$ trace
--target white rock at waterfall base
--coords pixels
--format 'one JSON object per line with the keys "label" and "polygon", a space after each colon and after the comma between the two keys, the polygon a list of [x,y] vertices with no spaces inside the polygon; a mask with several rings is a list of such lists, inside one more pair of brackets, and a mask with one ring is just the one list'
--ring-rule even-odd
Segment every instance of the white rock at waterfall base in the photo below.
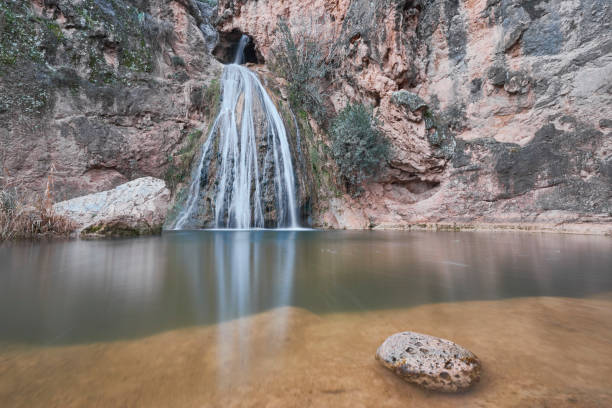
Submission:
{"label": "white rock at waterfall base", "polygon": [[57,203],[53,207],[55,213],[72,219],[78,226],[82,236],[112,236],[143,235],[160,231],[166,216],[170,199],[170,193],[163,180],[150,177],[143,177],[118,186],[111,190],[88,195]]}

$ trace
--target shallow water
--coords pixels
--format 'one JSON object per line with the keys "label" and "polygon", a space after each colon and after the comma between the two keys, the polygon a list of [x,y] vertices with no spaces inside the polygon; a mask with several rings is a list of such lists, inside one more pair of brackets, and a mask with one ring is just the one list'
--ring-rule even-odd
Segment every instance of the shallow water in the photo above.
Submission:
{"label": "shallow water", "polygon": [[580,297],[612,290],[612,240],[604,237],[508,233],[357,232],[216,231],[164,233],[161,237],[107,241],[76,241],[35,244],[25,243],[0,247],[0,340],[46,344],[76,343],[137,337],[180,327],[215,323],[283,306],[297,306],[319,314],[406,307],[429,303],[499,299],[523,296],[557,296]]}
{"label": "shallow water", "polygon": [[[612,239],[603,237],[515,233],[489,233],[260,231],[170,232],[158,237],[129,240],[15,243],[0,248],[0,407],[9,406],[407,406],[581,406],[612,406]],[[485,374],[474,390],[456,397],[427,393],[404,383],[373,362],[375,348],[389,335],[406,329],[446,337],[473,350],[482,360]]]}

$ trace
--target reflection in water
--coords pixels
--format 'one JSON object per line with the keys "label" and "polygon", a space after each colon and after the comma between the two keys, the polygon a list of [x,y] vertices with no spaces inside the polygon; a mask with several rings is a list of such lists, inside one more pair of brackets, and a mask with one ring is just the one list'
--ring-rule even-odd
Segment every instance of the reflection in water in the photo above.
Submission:
{"label": "reflection in water", "polygon": [[[388,407],[419,406],[445,407],[468,406],[512,407],[521,406],[611,406],[612,308],[604,292],[612,292],[612,240],[604,237],[485,233],[218,231],[172,233],[146,239],[12,244],[0,247],[0,407],[140,406],[149,407],[186,406],[211,407],[240,406],[379,406],[383,395]],[[407,329],[452,339],[472,350],[482,359],[486,374],[474,391],[456,396],[434,395],[408,386],[374,363],[373,353],[388,334]],[[600,299],[567,299],[560,296],[580,298],[597,294]]]}
{"label": "reflection in water", "polygon": [[[295,232],[287,233],[285,239],[277,241],[277,245],[265,251],[265,255],[273,259],[276,271],[275,280],[266,284],[271,290],[265,293],[259,290],[260,260],[263,251],[261,237],[254,237],[248,232],[230,232],[215,234],[214,241],[215,256],[213,260],[216,280],[218,321],[223,322],[239,318],[236,325],[220,325],[217,331],[217,360],[222,361],[230,357],[225,364],[220,365],[217,378],[218,387],[229,388],[234,380],[233,372],[240,372],[242,376],[248,376],[251,355],[249,333],[253,330],[251,319],[239,319],[248,316],[258,310],[258,305],[269,302],[278,308],[290,304],[295,260]],[[267,343],[269,350],[281,347],[287,323],[287,316],[284,308],[274,321],[274,328],[270,335],[271,341]],[[238,363],[239,367],[234,366],[231,362]]]}
{"label": "reflection in water", "polygon": [[[157,237],[129,240],[34,243],[16,243],[0,247],[0,341],[52,344],[77,343],[139,337],[180,327],[215,324],[286,306],[297,306],[318,314],[388,309],[442,302],[533,296],[566,296],[579,297],[612,290],[612,239],[601,237],[506,233],[304,232],[292,231],[211,231],[170,233]],[[219,334],[225,349],[248,354],[248,334],[251,329],[246,320],[240,330]],[[289,317],[278,312],[273,323],[276,331],[269,341],[271,347],[285,338]]]}

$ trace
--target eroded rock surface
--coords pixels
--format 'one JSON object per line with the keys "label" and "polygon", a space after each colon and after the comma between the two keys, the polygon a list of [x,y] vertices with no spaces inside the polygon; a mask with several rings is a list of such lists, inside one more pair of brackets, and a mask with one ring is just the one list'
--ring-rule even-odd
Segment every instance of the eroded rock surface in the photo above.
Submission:
{"label": "eroded rock surface", "polygon": [[481,364],[477,357],[470,351],[448,340],[413,332],[405,332],[395,334],[386,339],[376,352],[376,359],[406,381],[416,384],[427,389],[446,392],[452,392],[466,390],[480,380]]}
{"label": "eroded rock surface", "polygon": [[315,226],[333,228],[412,228],[421,226],[492,225],[533,229],[612,234],[612,131],[610,78],[612,74],[612,8],[606,0],[478,0],[462,2],[454,0],[220,0],[216,12],[209,2],[194,0],[109,1],[105,0],[18,0],[0,3],[0,21],[11,21],[10,31],[0,39],[0,156],[3,180],[31,191],[44,192],[50,168],[55,168],[55,198],[61,200],[109,189],[145,175],[167,180],[173,192],[189,175],[193,158],[210,124],[219,97],[218,80],[223,66],[210,55],[217,44],[246,33],[252,38],[257,62],[273,66],[277,22],[284,17],[293,31],[314,34],[332,69],[323,84],[331,114],[351,101],[372,104],[393,150],[389,163],[381,164],[381,173],[361,187],[359,196],[349,196],[330,157],[325,129],[287,108],[286,127],[296,129],[296,163],[306,173],[316,194],[300,192],[303,210]]}
{"label": "eroded rock surface", "polygon": [[208,52],[216,45],[217,35],[210,23],[214,10],[210,6],[194,0],[150,0],[144,1],[112,0],[14,0],[0,4],[0,21],[12,22],[0,27],[0,67],[0,160],[4,181],[33,192],[44,192],[48,174],[53,166],[55,200],[64,200],[86,194],[107,190],[139,177],[150,176],[180,182],[182,177],[189,174],[189,159],[182,163],[181,156],[193,133],[207,128],[219,91],[211,91],[223,68]]}
{"label": "eroded rock surface", "polygon": [[53,208],[56,213],[72,219],[78,226],[81,236],[88,237],[100,236],[104,237],[146,235],[160,232],[167,214],[170,198],[170,193],[164,181],[150,177],[143,177],[123,184],[111,190],[84,196],[65,201],[55,204]]}
{"label": "eroded rock surface", "polygon": [[[337,193],[343,190],[323,181],[313,213],[316,226],[339,228],[410,228],[421,225],[496,225],[506,228],[529,228],[583,232],[612,233],[612,144],[612,134],[608,125],[612,97],[609,80],[612,69],[611,5],[603,0],[560,1],[480,0],[461,2],[453,0],[339,0],[270,0],[264,1],[220,0],[218,29],[225,32],[236,30],[251,35],[267,62],[272,59],[278,17],[285,18],[295,32],[315,33],[325,54],[333,48],[329,62],[334,66],[326,88],[331,106],[338,112],[348,101],[372,104],[393,147],[391,160],[378,177],[369,182],[358,197]],[[333,162],[313,178],[325,180],[325,173],[334,175]],[[317,139],[326,142],[321,131]]]}

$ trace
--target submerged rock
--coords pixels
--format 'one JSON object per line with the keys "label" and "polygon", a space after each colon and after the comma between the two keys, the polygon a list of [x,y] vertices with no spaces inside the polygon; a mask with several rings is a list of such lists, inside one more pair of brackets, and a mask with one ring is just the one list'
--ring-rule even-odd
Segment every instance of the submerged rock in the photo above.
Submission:
{"label": "submerged rock", "polygon": [[480,380],[481,364],[477,357],[470,351],[450,341],[432,336],[411,332],[402,332],[388,337],[378,349],[375,357],[386,367],[405,380],[431,390],[450,392],[465,390]]}
{"label": "submerged rock", "polygon": [[160,232],[167,213],[170,197],[170,193],[166,186],[164,181],[150,177],[143,177],[121,185],[111,190],[84,196],[61,202],[54,205],[54,211],[58,214],[68,217],[76,223],[82,237],[101,237],[146,235]]}

